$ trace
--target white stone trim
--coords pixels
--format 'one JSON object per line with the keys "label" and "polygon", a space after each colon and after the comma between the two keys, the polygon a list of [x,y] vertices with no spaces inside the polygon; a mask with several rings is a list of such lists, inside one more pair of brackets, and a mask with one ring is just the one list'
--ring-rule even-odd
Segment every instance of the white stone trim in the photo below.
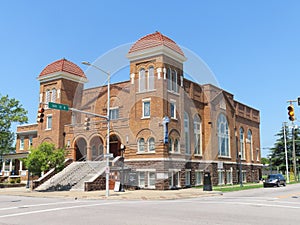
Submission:
{"label": "white stone trim", "polygon": [[158,55],[165,55],[170,57],[171,58],[176,60],[177,61],[182,63],[186,61],[187,59],[186,57],[171,49],[170,48],[163,45],[160,45],[155,47],[141,50],[137,51],[127,54],[127,58],[132,61],[141,59]]}
{"label": "white stone trim", "polygon": [[137,172],[156,172],[156,169],[150,168],[152,169],[136,169]]}
{"label": "white stone trim", "polygon": [[161,76],[162,68],[157,68],[158,79],[161,79]]}
{"label": "white stone trim", "polygon": [[84,83],[88,82],[87,78],[85,77],[83,77],[69,73],[68,72],[60,71],[61,72],[57,72],[45,75],[40,76],[37,78],[41,83],[43,82],[47,82],[51,81],[55,79],[65,79],[80,83]]}
{"label": "white stone trim", "polygon": [[131,80],[131,84],[134,84],[135,73],[131,73],[130,76]]}

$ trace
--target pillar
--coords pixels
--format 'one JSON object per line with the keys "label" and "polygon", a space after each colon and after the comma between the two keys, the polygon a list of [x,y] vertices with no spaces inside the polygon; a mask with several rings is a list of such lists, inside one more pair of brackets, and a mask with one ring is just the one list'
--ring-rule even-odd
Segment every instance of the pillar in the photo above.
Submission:
{"label": "pillar", "polygon": [[10,159],[9,172],[10,176],[12,173],[12,159]]}
{"label": "pillar", "polygon": [[2,168],[2,176],[4,176],[5,168],[5,159],[3,159]]}
{"label": "pillar", "polygon": [[87,149],[87,154],[86,159],[87,161],[91,161],[92,159],[92,155],[91,148],[88,144]]}

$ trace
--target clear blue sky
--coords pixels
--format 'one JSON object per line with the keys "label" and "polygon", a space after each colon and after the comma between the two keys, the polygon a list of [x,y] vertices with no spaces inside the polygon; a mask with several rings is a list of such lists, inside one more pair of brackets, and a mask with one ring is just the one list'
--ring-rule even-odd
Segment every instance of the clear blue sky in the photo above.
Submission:
{"label": "clear blue sky", "polygon": [[[283,121],[287,121],[286,100],[295,99],[299,96],[300,70],[300,2],[296,1],[269,0],[235,1],[228,0],[170,1],[153,0],[149,1],[113,1],[82,0],[22,1],[12,0],[0,2],[0,64],[1,72],[0,93],[18,99],[28,111],[30,123],[35,123],[38,100],[39,83],[36,79],[43,68],[50,63],[64,57],[80,66],[83,70],[87,68],[79,63],[84,60],[94,61],[100,56],[118,46],[124,44],[134,42],[141,37],[158,30],[180,45],[193,51],[208,65],[215,75],[220,87],[233,94],[235,99],[260,110],[261,116],[261,147],[271,147],[276,139],[274,135],[280,130]],[[300,117],[300,109],[296,106],[296,116]],[[263,156],[268,152],[264,151]]]}

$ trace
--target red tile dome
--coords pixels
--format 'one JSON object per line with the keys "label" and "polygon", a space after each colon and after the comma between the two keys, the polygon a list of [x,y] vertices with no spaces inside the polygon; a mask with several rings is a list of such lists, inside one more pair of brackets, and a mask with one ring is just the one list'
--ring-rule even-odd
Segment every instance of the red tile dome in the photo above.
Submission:
{"label": "red tile dome", "polygon": [[50,74],[58,72],[66,72],[77,76],[86,78],[85,74],[84,73],[81,68],[72,62],[69,61],[64,58],[59,60],[58,60],[46,66],[42,71],[39,76],[39,77]]}
{"label": "red tile dome", "polygon": [[180,47],[171,39],[157,31],[155,33],[147,35],[141,38],[133,44],[128,53],[130,54],[131,53],[147,49],[159,46],[165,46],[178,53],[183,56],[184,56],[184,54]]}

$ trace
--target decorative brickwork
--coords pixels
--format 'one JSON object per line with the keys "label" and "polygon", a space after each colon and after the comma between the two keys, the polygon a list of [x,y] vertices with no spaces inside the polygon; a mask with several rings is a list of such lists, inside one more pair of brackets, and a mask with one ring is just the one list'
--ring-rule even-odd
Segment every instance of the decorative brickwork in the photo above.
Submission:
{"label": "decorative brickwork", "polygon": [[[203,85],[184,78],[183,63],[186,59],[180,47],[173,41],[157,31],[140,39],[132,46],[127,56],[130,61],[130,70],[128,76],[130,80],[110,85],[111,111],[115,117],[110,120],[110,151],[116,158],[121,155],[120,149],[121,143],[127,147],[124,154],[126,171],[132,173],[132,178],[137,175],[137,184],[140,188],[159,189],[183,188],[202,184],[204,170],[210,172],[213,185],[239,183],[238,154],[243,153],[241,161],[242,169],[246,182],[255,182],[261,177],[260,150],[260,118],[259,111],[235,100],[234,95],[210,84]],[[103,160],[106,152],[107,124],[106,119],[91,116],[89,129],[85,129],[83,125],[86,115],[76,113],[45,109],[45,116],[52,115],[52,129],[46,129],[46,123],[34,125],[37,132],[33,147],[44,141],[54,142],[58,147],[66,147],[67,156],[75,160]],[[78,68],[68,61],[68,65],[72,65],[73,71],[64,68],[57,70],[55,66],[67,60],[62,60],[49,65],[41,72],[40,81],[40,98],[45,99],[48,90],[56,89],[60,94],[57,102],[90,112],[102,115],[107,115],[107,85],[84,90],[83,85],[85,76]],[[94,190],[103,189],[105,181],[102,176],[93,183],[86,183],[86,190]],[[28,128],[18,127],[17,147],[23,133]],[[167,126],[163,125],[163,119],[166,115],[170,121]],[[241,128],[245,131],[242,140],[239,133]],[[61,76],[55,76],[58,71]]]}

